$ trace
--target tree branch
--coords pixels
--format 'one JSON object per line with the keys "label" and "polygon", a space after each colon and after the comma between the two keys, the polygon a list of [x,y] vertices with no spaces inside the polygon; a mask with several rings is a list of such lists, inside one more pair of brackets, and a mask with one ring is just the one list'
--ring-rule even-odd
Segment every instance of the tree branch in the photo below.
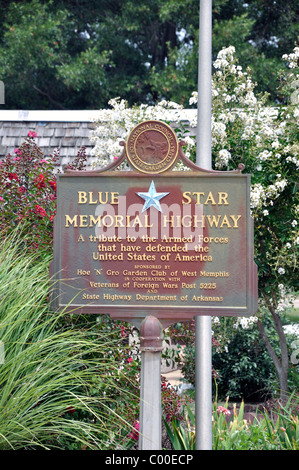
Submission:
{"label": "tree branch", "polygon": [[[289,362],[288,359],[288,354],[287,343],[280,316],[277,314],[276,310],[271,304],[269,299],[265,293],[263,291],[263,296],[265,300],[267,306],[272,316],[275,326],[276,330],[278,334],[279,338],[281,353],[281,366],[285,369],[287,370]],[[275,303],[276,301],[276,292],[275,294]]]}
{"label": "tree branch", "polygon": [[269,340],[263,324],[259,319],[257,322],[258,329],[260,333],[268,352],[270,356],[274,363],[275,367],[279,374],[280,374],[281,368],[281,362],[278,357],[273,348]]}
{"label": "tree branch", "polygon": [[65,110],[66,108],[60,104],[60,103],[53,99],[49,93],[43,91],[35,85],[33,83],[32,88],[34,89],[39,93],[47,97],[49,101],[60,109]]}
{"label": "tree branch", "polygon": [[[280,317],[277,313],[275,307],[271,304],[270,300],[266,294],[262,292],[264,299],[273,319],[276,330],[278,334],[280,346],[280,359],[277,355],[269,340],[263,324],[259,319],[257,323],[258,329],[261,335],[268,352],[270,356],[273,361],[279,378],[280,386],[280,396],[282,401],[286,400],[288,388],[288,371],[289,363],[288,354],[287,343],[282,324]],[[276,304],[276,297],[274,301]]]}

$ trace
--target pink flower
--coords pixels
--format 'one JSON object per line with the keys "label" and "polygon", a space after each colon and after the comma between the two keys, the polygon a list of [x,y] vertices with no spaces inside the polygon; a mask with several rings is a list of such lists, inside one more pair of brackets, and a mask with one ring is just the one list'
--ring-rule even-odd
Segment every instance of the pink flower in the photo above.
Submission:
{"label": "pink flower", "polygon": [[76,411],[74,407],[72,406],[68,406],[66,410],[66,412],[72,414]]}
{"label": "pink flower", "polygon": [[133,362],[133,358],[131,357],[130,356],[127,360],[128,363],[132,363]]}
{"label": "pink flower", "polygon": [[49,220],[52,221],[53,221],[54,218],[56,214],[56,212],[55,210],[53,214],[49,216]]}
{"label": "pink flower", "polygon": [[18,188],[18,192],[22,193],[21,194],[26,192],[26,187],[25,186],[21,186]]}
{"label": "pink flower", "polygon": [[49,181],[49,183],[52,188],[52,189],[56,191],[56,181]]}
{"label": "pink flower", "polygon": [[14,153],[19,154],[17,155],[22,155],[22,151],[18,148],[16,148],[15,150],[14,148]]}
{"label": "pink flower", "polygon": [[8,173],[8,178],[11,180],[17,180],[19,179],[17,174],[15,173]]}
{"label": "pink flower", "polygon": [[37,137],[37,132],[33,131],[29,131],[28,133],[28,137],[34,138]]}
{"label": "pink flower", "polygon": [[120,327],[121,331],[121,337],[126,337],[125,328],[126,327],[122,326]]}
{"label": "pink flower", "polygon": [[35,210],[37,214],[43,217],[47,216],[47,214],[45,210],[40,206],[36,204],[35,206]]}
{"label": "pink flower", "polygon": [[0,201],[4,201],[4,200],[0,195]]}
{"label": "pink flower", "polygon": [[41,173],[38,178],[36,178],[35,182],[37,187],[40,188],[45,187],[45,176]]}
{"label": "pink flower", "polygon": [[218,406],[217,411],[218,412],[228,416],[230,415],[230,411],[224,407],[222,406]]}
{"label": "pink flower", "polygon": [[134,423],[134,431],[133,431],[129,434],[129,438],[131,439],[138,440],[139,436],[139,423],[140,422],[136,421]]}

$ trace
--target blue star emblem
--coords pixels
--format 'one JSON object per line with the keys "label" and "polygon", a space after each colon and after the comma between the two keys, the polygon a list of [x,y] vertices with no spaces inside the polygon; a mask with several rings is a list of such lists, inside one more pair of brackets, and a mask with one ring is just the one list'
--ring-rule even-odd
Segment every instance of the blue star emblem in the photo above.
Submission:
{"label": "blue star emblem", "polygon": [[159,200],[169,194],[169,192],[157,193],[156,190],[155,186],[154,181],[152,181],[149,189],[148,192],[143,192],[135,193],[139,196],[145,200],[145,202],[142,211],[143,212],[152,206],[156,208],[158,211],[162,212],[162,211]]}

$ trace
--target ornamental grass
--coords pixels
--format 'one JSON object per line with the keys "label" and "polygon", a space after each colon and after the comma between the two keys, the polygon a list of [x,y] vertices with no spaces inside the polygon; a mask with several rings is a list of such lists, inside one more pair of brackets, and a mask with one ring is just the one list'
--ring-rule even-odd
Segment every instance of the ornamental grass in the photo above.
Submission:
{"label": "ornamental grass", "polygon": [[0,242],[0,360],[0,450],[23,449],[101,449],[116,448],[120,446],[120,433],[127,425],[124,416],[118,416],[113,401],[120,393],[115,384],[120,375],[112,354],[106,354],[118,345],[106,332],[104,337],[100,333],[86,329],[78,329],[65,320],[66,314],[50,312],[48,300],[49,288],[48,268],[50,259],[48,255],[41,257],[25,250],[20,236],[14,232]]}

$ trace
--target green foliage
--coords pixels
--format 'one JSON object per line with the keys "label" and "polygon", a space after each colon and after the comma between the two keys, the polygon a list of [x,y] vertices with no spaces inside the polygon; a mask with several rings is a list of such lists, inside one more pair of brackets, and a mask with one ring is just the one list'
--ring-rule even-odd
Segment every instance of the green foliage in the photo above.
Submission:
{"label": "green foliage", "polygon": [[[28,99],[34,107],[44,107],[50,98],[52,105],[57,105],[57,101],[62,85],[56,80],[55,69],[62,59],[66,52],[63,38],[62,25],[67,23],[67,11],[59,10],[54,13],[50,13],[46,5],[34,0],[32,2],[19,4],[12,3],[6,10],[6,18],[5,31],[3,39],[5,47],[0,50],[1,64],[1,75],[6,83],[6,101],[11,103],[11,107],[24,108]],[[53,87],[57,88],[56,95],[52,97],[49,91]],[[13,73],[13,90],[10,84],[10,78]]]}
{"label": "green foliage", "polygon": [[[136,103],[153,103],[162,98],[187,105],[189,97],[196,86],[197,76],[199,5],[198,0],[144,0],[140,3],[129,0],[117,0],[110,2],[106,0],[58,1],[45,2],[38,0],[9,2],[1,0],[0,4],[3,14],[0,20],[0,79],[4,81],[6,93],[6,109],[92,109],[106,106],[111,96],[122,96],[132,105]],[[242,66],[252,68],[253,80],[258,82],[258,91],[269,91],[272,101],[282,99],[277,92],[277,72],[281,55],[292,48],[299,35],[296,6],[296,0],[257,0],[247,3],[229,0],[218,0],[213,2],[213,54],[215,58],[221,47],[235,46]]]}
{"label": "green foliage", "polygon": [[[96,323],[90,315],[88,319],[86,315],[80,319],[76,319],[77,323],[77,327],[84,328],[89,324],[91,329],[96,332],[100,336],[111,338],[112,342],[112,347],[103,352],[102,359],[107,362],[107,367],[111,361],[116,364],[120,374],[108,378],[104,385],[100,377],[100,388],[94,390],[95,396],[104,390],[107,397],[107,404],[116,416],[121,416],[125,417],[132,428],[139,418],[139,402],[140,394],[139,387],[140,365],[140,359],[138,347],[138,343],[129,340],[129,336],[134,334],[134,329],[129,325],[123,322],[111,320],[109,316],[101,315],[96,318]],[[113,347],[114,343],[118,347]],[[135,336],[137,342],[137,337]]]}
{"label": "green foliage", "polygon": [[[298,450],[299,444],[298,398],[291,396],[285,406],[273,406],[270,410],[262,409],[258,409],[252,415],[250,420],[246,419],[244,402],[242,402],[238,408],[235,403],[231,409],[229,406],[228,399],[225,406],[217,406],[217,402],[214,403],[213,411],[212,432],[212,450]],[[166,429],[174,450],[195,450],[195,417],[190,407],[188,407],[185,414],[186,418],[185,422],[178,422],[174,420],[170,425],[167,424]]]}
{"label": "green foliage", "polygon": [[0,449],[7,449],[62,448],[77,449],[106,449],[121,445],[121,427],[129,429],[124,412],[121,416],[116,415],[114,403],[118,395],[122,392],[118,386],[118,378],[122,375],[111,351],[119,348],[119,341],[107,334],[104,336],[91,329],[66,326],[64,312],[54,314],[49,309],[47,300],[49,283],[48,270],[49,257],[40,260],[31,252],[26,251],[22,242],[22,234],[15,232],[0,241],[1,282],[0,287],[1,306],[0,313],[0,338],[4,353],[1,357],[0,372]]}
{"label": "green foliage", "polygon": [[[185,398],[178,395],[177,391],[174,387],[170,385],[165,382],[163,382],[161,387],[162,407],[162,413],[165,423],[169,423],[174,421],[177,422],[183,419],[182,411],[182,407],[186,406],[187,402]],[[163,381],[163,376],[161,380]]]}
{"label": "green foliage", "polygon": [[[267,425],[269,432],[273,436],[278,440],[280,444],[280,448],[288,450],[299,450],[299,424],[298,405],[298,401],[294,403],[294,398],[292,395],[284,406],[280,406],[278,410],[274,410],[271,416],[277,419],[275,423],[275,419],[270,420],[266,414]],[[297,403],[297,409],[295,408]]]}
{"label": "green foliage", "polygon": [[[233,400],[239,401],[243,399],[247,402],[263,401],[274,392],[273,382],[275,378],[275,371],[271,360],[267,352],[254,322],[243,327],[237,324],[233,318],[220,318],[213,321],[213,348],[212,353],[213,375],[217,384],[217,391],[219,399],[225,400],[228,395]],[[194,330],[187,325],[178,328],[172,327],[172,337],[182,338],[182,333],[186,339],[183,357],[181,361],[181,367],[184,378],[186,382],[195,385],[195,343]],[[275,330],[268,320],[268,326],[271,333],[270,338],[275,341]]]}
{"label": "green foliage", "polygon": [[[217,392],[220,399],[224,400],[229,396],[231,400],[245,400],[246,403],[263,401],[275,393],[273,383],[275,379],[275,372],[273,364],[266,350],[255,324],[254,323],[245,328],[236,327],[231,319],[220,319],[220,323],[214,326],[214,331],[215,337],[221,341],[222,346],[214,349],[212,359],[214,368],[218,374],[216,379],[217,385]],[[275,330],[268,320],[268,330],[272,341],[275,340]]]}
{"label": "green foliage", "polygon": [[174,450],[196,450],[195,433],[195,418],[193,413],[187,404],[184,408],[184,424],[181,420],[174,419],[169,423],[164,419],[164,424]]}

